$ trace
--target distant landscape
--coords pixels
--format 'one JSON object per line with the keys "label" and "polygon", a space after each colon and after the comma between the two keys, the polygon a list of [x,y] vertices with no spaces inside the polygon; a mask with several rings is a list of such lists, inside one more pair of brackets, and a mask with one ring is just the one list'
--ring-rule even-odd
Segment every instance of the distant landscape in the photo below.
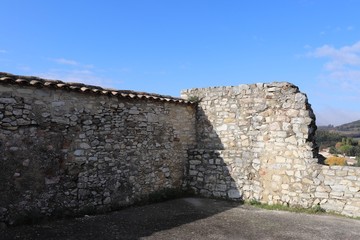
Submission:
{"label": "distant landscape", "polygon": [[334,133],[337,133],[344,136],[355,138],[360,138],[360,120],[359,120],[352,122],[340,125],[341,126],[336,126],[336,127],[332,125],[324,126],[318,126],[318,130],[322,131],[326,131]]}
{"label": "distant landscape", "polygon": [[330,125],[326,126],[318,126],[318,129],[316,133],[316,141],[320,149],[320,153],[326,158],[325,163],[329,165],[345,165],[360,166],[360,120],[348,123],[337,126]]}

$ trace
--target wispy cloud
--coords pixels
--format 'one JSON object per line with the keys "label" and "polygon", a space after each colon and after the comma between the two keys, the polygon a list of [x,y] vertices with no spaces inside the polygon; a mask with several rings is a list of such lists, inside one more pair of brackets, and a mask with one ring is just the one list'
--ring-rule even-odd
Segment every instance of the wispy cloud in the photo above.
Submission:
{"label": "wispy cloud", "polygon": [[92,85],[96,85],[104,87],[110,87],[113,85],[111,80],[99,76],[97,72],[98,72],[95,66],[91,64],[85,64],[78,61],[72,59],[62,58],[49,58],[48,60],[57,64],[54,68],[50,68],[50,69],[39,74],[40,77],[51,79],[60,80],[67,82],[75,82],[87,84]]}
{"label": "wispy cloud", "polygon": [[354,30],[355,28],[354,26],[350,25],[348,26],[328,26],[324,29],[323,29],[318,33],[323,36],[325,35],[334,34],[336,34],[337,35],[341,33],[342,34],[346,34],[346,32],[350,32]]}
{"label": "wispy cloud", "polygon": [[76,66],[80,64],[77,61],[63,58],[56,58],[54,59],[50,59],[53,61],[59,64],[68,65]]}
{"label": "wispy cloud", "polygon": [[313,57],[322,58],[328,58],[329,60],[325,66],[329,70],[337,69],[342,68],[346,66],[360,66],[360,41],[350,46],[346,46],[336,49],[335,47],[328,45],[323,45],[323,46],[316,49],[312,52],[308,54]]}
{"label": "wispy cloud", "polygon": [[7,53],[7,51],[3,49],[0,49],[0,53]]}
{"label": "wispy cloud", "polygon": [[72,67],[81,68],[92,69],[96,67],[92,64],[85,64],[78,61],[72,59],[60,58],[51,58],[47,59],[58,64],[61,65]]}
{"label": "wispy cloud", "polygon": [[59,80],[67,82],[74,82],[81,83],[98,86],[106,88],[113,88],[117,85],[123,83],[122,81],[115,81],[109,78],[105,77],[98,73],[95,68],[91,70],[83,68],[71,69],[55,68],[36,74],[37,76],[48,79]]}
{"label": "wispy cloud", "polygon": [[324,45],[315,49],[314,51],[308,53],[308,57],[321,58],[327,59],[323,67],[326,73],[323,77],[335,80],[339,80],[345,82],[356,82],[360,83],[360,41],[355,43],[355,44],[338,48],[336,48],[330,45]]}
{"label": "wispy cloud", "polygon": [[330,45],[324,45],[316,48],[307,54],[308,57],[324,59],[323,68],[318,77],[318,87],[324,94],[318,104],[319,109],[316,113],[318,117],[318,123],[323,124],[334,124],[336,125],[360,119],[360,110],[355,103],[360,101],[360,41],[359,41],[351,45],[347,45],[339,47],[335,47]]}

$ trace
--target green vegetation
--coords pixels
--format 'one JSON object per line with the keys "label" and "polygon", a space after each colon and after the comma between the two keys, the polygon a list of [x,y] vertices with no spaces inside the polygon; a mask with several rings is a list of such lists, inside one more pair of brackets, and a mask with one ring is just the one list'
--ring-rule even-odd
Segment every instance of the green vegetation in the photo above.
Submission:
{"label": "green vegetation", "polygon": [[360,120],[359,120],[357,121],[356,121],[344,124],[336,127],[332,125],[324,126],[319,126],[318,129],[320,131],[325,131],[333,133],[336,133],[345,137],[355,138],[359,138],[360,136]]}
{"label": "green vegetation", "polygon": [[360,217],[350,217],[342,215],[341,214],[330,211],[326,212],[326,210],[320,207],[322,206],[318,205],[317,205],[311,208],[306,208],[299,206],[292,206],[277,204],[272,205],[261,203],[256,200],[249,200],[251,201],[246,201],[245,204],[249,204],[255,207],[268,210],[286,211],[291,212],[299,213],[316,214],[329,214],[341,217],[349,218],[357,220],[360,220]]}
{"label": "green vegetation", "polygon": [[[320,151],[321,150],[329,147],[329,153],[336,157],[338,157],[340,154],[344,156],[355,156],[357,160],[357,164],[354,166],[360,166],[360,120],[341,125],[336,127],[332,125],[324,126],[319,126],[316,135],[316,141],[319,146]],[[341,160],[340,161],[332,159],[327,161],[331,163],[335,162],[335,165],[342,165]]]}
{"label": "green vegetation", "polygon": [[189,96],[188,99],[188,101],[195,103],[198,103],[202,100],[197,96]]}
{"label": "green vegetation", "polygon": [[341,141],[344,136],[338,133],[324,130],[317,130],[316,133],[316,140],[317,144],[319,144],[320,149],[322,149],[334,146],[337,142]]}
{"label": "green vegetation", "polygon": [[316,140],[319,145],[321,150],[325,148],[329,148],[329,153],[335,157],[330,157],[325,160],[325,164],[332,166],[333,165],[346,165],[346,161],[344,157],[339,157],[339,155],[346,156],[351,156],[356,157],[358,163],[354,166],[360,166],[360,141],[357,139],[343,136],[336,132],[321,130],[316,133]]}
{"label": "green vegetation", "polygon": [[359,141],[355,141],[354,139],[350,138],[342,138],[341,142],[337,142],[335,145],[335,148],[331,148],[331,151],[335,154],[342,154],[348,156],[360,156],[360,146]]}
{"label": "green vegetation", "polygon": [[356,121],[349,123],[341,125],[337,127],[335,128],[340,131],[344,131],[359,132],[360,130],[360,120]]}
{"label": "green vegetation", "polygon": [[291,207],[287,205],[276,204],[272,205],[266,204],[261,203],[255,200],[250,200],[249,202],[245,202],[253,206],[264,209],[269,210],[289,211],[290,212],[304,213],[315,214],[324,213],[325,211],[324,209],[319,206],[321,205],[316,205],[315,207],[311,208],[304,208],[300,206],[293,206]]}

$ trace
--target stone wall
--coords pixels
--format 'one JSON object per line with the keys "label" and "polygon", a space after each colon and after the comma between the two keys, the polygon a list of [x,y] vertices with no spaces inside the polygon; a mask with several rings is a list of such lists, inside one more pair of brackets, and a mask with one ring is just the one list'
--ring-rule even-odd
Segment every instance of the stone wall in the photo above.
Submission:
{"label": "stone wall", "polygon": [[46,83],[42,82],[42,87],[16,83],[12,84],[0,84],[0,222],[16,223],[28,217],[40,217],[46,215],[72,215],[82,213],[86,214],[105,211],[129,205],[146,197],[150,194],[173,189],[181,191],[183,182],[188,149],[193,148],[195,143],[195,108],[190,104],[173,101],[139,98],[143,95],[127,98],[86,92],[72,91],[71,88],[63,89],[56,87],[45,87]]}
{"label": "stone wall", "polygon": [[189,166],[188,183],[196,192],[205,196],[221,197],[233,199],[256,200],[264,203],[308,207],[319,205],[327,210],[354,216],[360,216],[358,169],[348,167],[345,171],[342,167],[337,170],[318,164],[317,148],[314,139],[316,127],[315,122],[315,117],[305,94],[301,93],[297,87],[289,83],[271,83],[269,84],[258,84],[186,90],[181,93],[183,98],[200,99],[197,110],[197,148],[189,151]]}
{"label": "stone wall", "polygon": [[314,115],[306,97],[297,87],[289,83],[258,84],[187,90],[182,93],[183,98],[200,99],[196,106],[185,100],[154,94],[109,90],[96,87],[0,73],[0,222],[17,223],[29,217],[56,216],[96,213],[128,206],[151,195],[170,190],[182,191],[189,186],[198,194],[209,197],[218,197],[239,200],[255,200],[265,203],[309,207],[319,205],[327,210],[351,216],[360,216],[360,168],[348,167],[331,167],[319,164],[314,136],[316,128]]}
{"label": "stone wall", "polygon": [[319,203],[321,207],[329,211],[340,213],[344,215],[355,217],[360,217],[360,167],[340,166],[320,166],[318,169],[318,174],[313,181],[315,186],[315,190],[314,194],[310,196],[315,199],[315,204]]}

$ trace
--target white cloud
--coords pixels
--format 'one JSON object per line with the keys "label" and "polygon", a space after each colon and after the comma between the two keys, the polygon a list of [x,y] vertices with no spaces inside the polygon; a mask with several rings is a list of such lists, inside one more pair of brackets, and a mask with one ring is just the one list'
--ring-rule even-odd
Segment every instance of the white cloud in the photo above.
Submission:
{"label": "white cloud", "polygon": [[2,49],[0,49],[0,53],[7,53],[7,51]]}
{"label": "white cloud", "polygon": [[353,85],[351,91],[358,91],[360,87],[360,41],[355,43],[355,44],[338,48],[336,48],[330,45],[324,45],[315,49],[314,51],[308,53],[308,57],[321,58],[327,59],[324,66],[325,73],[321,75],[321,79],[329,81],[335,81],[341,86]]}
{"label": "white cloud", "polygon": [[103,87],[111,87],[111,81],[105,79],[101,77],[98,77],[96,73],[95,74],[96,69],[94,65],[88,64],[84,64],[77,61],[71,59],[61,58],[50,58],[49,60],[63,66],[50,69],[44,72],[39,74],[39,76],[44,78],[64,81],[67,82],[74,82],[100,86]]}
{"label": "white cloud", "polygon": [[360,81],[360,70],[348,70],[346,71],[332,71],[329,75],[331,78],[341,80],[347,81],[346,80],[356,81]]}
{"label": "white cloud", "polygon": [[115,81],[109,78],[105,77],[107,71],[102,70],[91,64],[85,64],[75,60],[63,58],[46,58],[46,60],[50,62],[50,66],[42,70],[36,72],[31,69],[34,69],[27,66],[21,66],[18,68],[22,68],[23,71],[28,71],[27,75],[31,75],[36,76],[47,79],[58,80],[66,82],[83,83],[83,84],[99,86],[105,88],[120,88],[115,86],[122,83],[122,81]]}
{"label": "white cloud", "polygon": [[[85,69],[66,70],[60,69],[52,69],[48,71],[35,75],[37,76],[48,79],[59,80],[66,82],[72,82],[81,83],[85,84],[98,86],[106,88],[114,88],[115,82],[112,80],[104,77],[98,76],[95,72]],[[121,82],[116,82],[119,83]]]}
{"label": "white cloud", "polygon": [[309,57],[310,56],[318,58],[327,58],[330,60],[325,64],[325,68],[330,71],[336,69],[340,69],[347,66],[360,66],[360,41],[351,46],[345,46],[338,49],[334,48],[333,46],[327,45],[317,48],[313,52],[309,53]]}
{"label": "white cloud", "polygon": [[324,59],[323,70],[318,79],[317,92],[323,92],[324,94],[319,100],[318,107],[321,107],[315,111],[318,125],[324,125],[331,124],[338,125],[353,121],[360,119],[360,110],[357,103],[360,101],[360,40],[352,45],[348,45],[340,47],[336,47],[329,45],[324,45],[315,49],[308,53],[308,57]]}
{"label": "white cloud", "polygon": [[59,58],[50,58],[49,60],[58,64],[63,65],[71,66],[75,67],[80,68],[92,69],[96,67],[95,66],[91,64],[84,64],[77,61],[71,59]]}
{"label": "white cloud", "polygon": [[59,64],[68,65],[76,66],[80,64],[77,61],[73,60],[71,60],[63,58],[57,58],[55,59],[50,59],[53,61]]}

